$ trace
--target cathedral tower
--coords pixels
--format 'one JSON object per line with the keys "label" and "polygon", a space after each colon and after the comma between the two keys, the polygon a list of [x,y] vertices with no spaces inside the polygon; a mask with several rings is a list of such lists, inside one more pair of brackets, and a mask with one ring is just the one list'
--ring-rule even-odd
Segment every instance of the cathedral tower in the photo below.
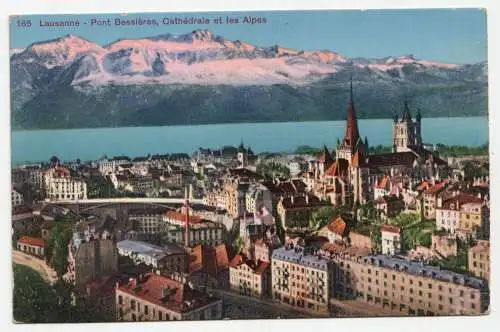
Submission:
{"label": "cathedral tower", "polygon": [[405,100],[402,118],[400,121],[395,113],[393,116],[393,152],[405,152],[414,149],[420,150],[422,148],[421,125],[421,118],[420,111],[417,111],[417,114],[415,120],[412,119],[410,111],[408,106],[408,102]]}
{"label": "cathedral tower", "polygon": [[351,165],[352,158],[356,152],[360,152],[364,157],[368,151],[368,146],[363,141],[360,136],[358,127],[356,114],[353,99],[353,94],[352,79],[351,77],[350,88],[350,97],[347,114],[345,133],[343,140],[338,144],[336,156],[340,159],[346,159]]}

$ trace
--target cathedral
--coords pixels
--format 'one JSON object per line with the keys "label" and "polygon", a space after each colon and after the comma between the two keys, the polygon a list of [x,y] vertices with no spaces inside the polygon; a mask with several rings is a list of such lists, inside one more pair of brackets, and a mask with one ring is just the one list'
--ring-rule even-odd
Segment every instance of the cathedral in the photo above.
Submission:
{"label": "cathedral", "polygon": [[368,138],[362,139],[359,131],[353,95],[353,89],[351,80],[349,104],[348,102],[345,132],[343,140],[338,140],[336,150],[330,153],[326,145],[317,161],[310,164],[309,171],[303,174],[303,181],[308,185],[309,189],[322,199],[329,200],[335,205],[345,205],[352,206],[356,204],[361,204],[374,199],[374,186],[382,177],[389,176],[397,182],[408,188],[413,184],[424,179],[436,180],[446,175],[449,169],[446,162],[424,148],[421,133],[421,114],[417,111],[415,119],[412,119],[407,100],[405,101],[401,119],[394,113],[393,118],[393,128],[392,153],[378,154],[369,154]]}

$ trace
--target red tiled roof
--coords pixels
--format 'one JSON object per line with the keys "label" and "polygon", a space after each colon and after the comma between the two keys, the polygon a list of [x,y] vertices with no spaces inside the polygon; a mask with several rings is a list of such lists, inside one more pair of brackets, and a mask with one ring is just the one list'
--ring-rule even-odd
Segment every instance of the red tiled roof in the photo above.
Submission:
{"label": "red tiled roof", "polygon": [[[133,297],[142,299],[159,306],[177,312],[188,312],[207,305],[219,299],[210,297],[203,293],[189,289],[186,285],[166,277],[150,273],[145,276],[144,280],[138,283],[130,282],[124,285],[120,285],[117,290],[127,293]],[[190,301],[190,306],[186,305],[186,301]]]}
{"label": "red tiled roof", "polygon": [[341,216],[337,216],[337,217],[333,219],[329,222],[327,226],[329,231],[333,232],[338,235],[342,236],[346,235],[347,225]]}
{"label": "red tiled roof", "polygon": [[388,232],[393,233],[400,234],[400,228],[392,225],[385,224],[381,226],[381,231],[384,232]]}
{"label": "red tiled roof", "polygon": [[191,249],[191,251],[189,255],[190,259],[189,268],[190,272],[195,272],[201,270],[205,271],[215,277],[221,270],[228,268],[230,263],[229,258],[227,247],[223,243],[215,248],[209,248],[202,245],[199,245]]}
{"label": "red tiled roof", "polygon": [[269,262],[250,260],[245,256],[246,255],[240,254],[234,257],[230,264],[230,267],[236,268],[237,267],[243,265],[241,264],[245,264],[255,273],[261,275],[266,269],[269,265]]}
{"label": "red tiled roof", "polygon": [[229,265],[231,267],[235,267],[239,266],[244,263],[245,258],[243,254],[238,254],[232,259]]}
{"label": "red tiled roof", "polygon": [[[171,219],[179,221],[183,223],[185,222],[186,214],[175,211],[166,211],[163,215]],[[192,224],[202,223],[203,219],[198,216],[189,214],[189,223]]]}
{"label": "red tiled roof", "polygon": [[448,182],[448,181],[445,180],[430,187],[425,190],[425,193],[430,194],[434,194],[439,192],[443,190]]}
{"label": "red tiled roof", "polygon": [[46,244],[44,239],[37,238],[26,236],[22,236],[18,241],[18,243],[22,243],[28,245],[40,247],[44,248]]}
{"label": "red tiled roof", "polygon": [[349,165],[347,160],[343,159],[338,159],[326,170],[325,175],[328,176],[333,177],[342,176],[346,176],[348,173],[348,169]]}

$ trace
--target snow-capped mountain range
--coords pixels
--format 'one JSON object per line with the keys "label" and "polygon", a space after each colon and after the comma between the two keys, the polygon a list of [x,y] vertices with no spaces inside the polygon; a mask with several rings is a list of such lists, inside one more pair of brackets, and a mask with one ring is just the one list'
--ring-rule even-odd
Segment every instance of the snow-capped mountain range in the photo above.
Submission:
{"label": "snow-capped mountain range", "polygon": [[[232,41],[206,30],[197,30],[181,35],[166,34],[142,39],[121,39],[107,45],[100,45],[74,35],[69,35],[56,39],[34,43],[26,49],[10,49],[12,102],[15,123],[21,115],[24,123],[36,107],[29,103],[43,99],[64,89],[94,97],[113,87],[123,89],[127,87],[150,89],[157,87],[161,90],[190,86],[195,89],[199,86],[212,87],[229,86],[240,89],[247,87],[284,85],[295,89],[320,88],[324,90],[336,86],[345,89],[348,77],[353,76],[355,81],[364,84],[364,89],[375,86],[389,86],[393,89],[398,89],[398,85],[410,89],[420,84],[450,84],[480,82],[486,82],[486,63],[467,65],[451,64],[419,59],[411,55],[391,56],[379,59],[354,58],[350,59],[331,50],[304,51],[279,46],[261,47],[238,40]],[[148,91],[147,96],[136,97],[133,104],[138,108],[147,108],[153,103],[161,103],[165,95],[150,96]],[[117,100],[115,106],[121,109],[128,106]],[[120,95],[111,98],[124,98]]]}
{"label": "snow-capped mountain range", "polygon": [[351,62],[345,57],[335,52],[327,50],[313,51],[302,51],[278,46],[260,47],[237,40],[233,41],[217,36],[206,30],[197,30],[187,34],[179,35],[168,34],[142,39],[124,39],[102,46],[74,35],[68,35],[58,39],[40,42],[31,45],[24,50],[11,50],[11,61],[14,66],[21,66],[35,63],[48,69],[59,67],[68,67],[76,63],[80,66],[75,72],[71,84],[77,85],[87,83],[94,85],[117,84],[167,84],[176,83],[209,85],[214,84],[230,84],[234,85],[257,84],[306,84],[319,80],[328,74],[337,72],[347,65],[382,71],[395,70],[400,71],[403,66],[410,64],[423,68],[434,68],[457,69],[460,65],[442,63],[416,59],[410,55],[371,60],[363,59],[355,59]]}

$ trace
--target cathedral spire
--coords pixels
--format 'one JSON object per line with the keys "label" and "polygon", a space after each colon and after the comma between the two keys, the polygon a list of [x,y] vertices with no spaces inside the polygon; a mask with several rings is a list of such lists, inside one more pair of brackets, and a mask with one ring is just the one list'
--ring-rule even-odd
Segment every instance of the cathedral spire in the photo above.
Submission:
{"label": "cathedral spire", "polygon": [[351,146],[355,146],[359,139],[359,131],[357,123],[357,119],[354,106],[353,95],[352,77],[351,75],[350,84],[350,98],[348,107],[347,118],[346,128],[344,140],[346,144]]}
{"label": "cathedral spire", "polygon": [[404,109],[403,112],[402,121],[412,121],[410,111],[408,105],[408,101],[405,95]]}

